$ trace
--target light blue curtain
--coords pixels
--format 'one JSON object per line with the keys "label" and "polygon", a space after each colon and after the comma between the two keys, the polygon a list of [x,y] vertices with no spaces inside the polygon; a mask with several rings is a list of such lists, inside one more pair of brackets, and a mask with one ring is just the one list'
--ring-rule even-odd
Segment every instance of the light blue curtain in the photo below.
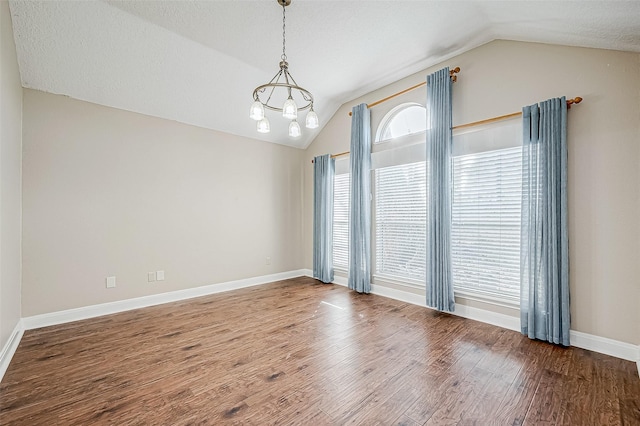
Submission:
{"label": "light blue curtain", "polygon": [[445,68],[427,76],[427,98],[428,128],[426,134],[427,164],[427,196],[428,212],[427,225],[426,302],[427,306],[443,311],[455,311],[450,247],[451,231],[451,165],[452,119],[451,84],[449,68]]}
{"label": "light blue curtain", "polygon": [[351,142],[350,147],[350,200],[349,223],[349,260],[348,287],[360,293],[370,293],[371,259],[371,193],[370,184],[371,162],[371,140],[370,111],[364,103],[352,108]]}
{"label": "light blue curtain", "polygon": [[313,277],[325,283],[330,283],[334,280],[333,259],[333,199],[335,167],[335,160],[327,154],[314,158],[314,222],[313,245]]}
{"label": "light blue curtain", "polygon": [[548,100],[541,103],[523,108],[523,184],[521,222],[521,332],[530,337],[568,346],[570,325],[567,212],[567,143],[566,136],[567,114],[566,99],[562,97]]}

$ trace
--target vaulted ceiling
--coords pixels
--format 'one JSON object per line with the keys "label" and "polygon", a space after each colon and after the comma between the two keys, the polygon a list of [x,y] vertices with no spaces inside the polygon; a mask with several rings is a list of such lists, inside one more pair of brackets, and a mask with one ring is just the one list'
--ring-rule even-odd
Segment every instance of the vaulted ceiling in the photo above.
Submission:
{"label": "vaulted ceiling", "polygon": [[287,121],[275,115],[270,116],[272,133],[259,134],[248,114],[253,88],[270,80],[278,69],[282,47],[282,9],[275,0],[249,1],[50,1],[10,1],[22,86],[91,102],[271,142],[305,148],[341,105],[363,94],[495,39],[504,39],[640,52],[640,1],[343,1],[295,0],[287,9],[287,54],[291,72],[299,84],[313,93],[321,127],[311,131],[303,127],[303,135],[296,140],[287,136]]}

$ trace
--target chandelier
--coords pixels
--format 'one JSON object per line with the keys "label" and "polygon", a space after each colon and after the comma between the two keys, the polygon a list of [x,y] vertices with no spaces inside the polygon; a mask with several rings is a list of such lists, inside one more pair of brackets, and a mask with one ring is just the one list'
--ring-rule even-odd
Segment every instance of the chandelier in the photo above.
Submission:
{"label": "chandelier", "polygon": [[271,124],[265,115],[265,109],[282,113],[285,119],[291,120],[288,131],[290,137],[300,137],[301,129],[297,121],[299,111],[309,110],[305,120],[306,127],[310,129],[318,128],[319,124],[318,117],[313,108],[313,96],[309,91],[298,85],[290,73],[286,53],[286,26],[285,7],[291,4],[291,0],[276,0],[282,6],[283,14],[283,39],[281,60],[279,64],[279,70],[276,74],[268,83],[258,86],[253,93],[254,101],[250,109],[250,118],[257,121],[257,131],[261,133],[269,133]]}

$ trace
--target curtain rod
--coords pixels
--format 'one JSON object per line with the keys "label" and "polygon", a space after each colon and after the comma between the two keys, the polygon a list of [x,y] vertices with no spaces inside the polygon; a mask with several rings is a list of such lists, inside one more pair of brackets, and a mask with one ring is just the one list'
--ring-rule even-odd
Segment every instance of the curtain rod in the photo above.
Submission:
{"label": "curtain rod", "polygon": [[[350,154],[350,151],[347,151],[343,152],[335,154],[331,154],[330,157],[331,158],[335,158],[346,155]],[[314,163],[314,161],[312,158],[311,163]]]}
{"label": "curtain rod", "polygon": [[[521,116],[523,112],[517,112],[508,114],[487,119],[469,123],[463,124],[452,127],[452,130],[469,127],[498,121],[514,117]],[[566,100],[567,105],[567,109],[570,109],[571,105],[578,104],[582,102],[583,98],[577,97],[572,99]],[[350,151],[340,152],[342,153],[333,154],[329,157],[334,158],[350,154]],[[314,160],[311,160],[311,163],[314,163]]]}
{"label": "curtain rod", "polygon": [[[426,81],[423,82],[408,88],[396,93],[367,105],[367,108],[371,108],[387,101],[408,92],[426,85]],[[460,67],[457,67],[449,71],[452,81],[455,82],[457,81],[457,77],[458,76],[454,75],[460,72]],[[351,111],[347,114],[350,116],[353,116]]]}
{"label": "curtain rod", "polygon": [[[521,116],[523,112],[519,111],[521,112],[516,112],[504,115],[469,123],[453,126],[452,130],[476,126],[478,125],[490,123],[514,117]],[[584,99],[580,97],[575,98],[566,100],[567,106],[568,110],[572,104],[578,104]]]}

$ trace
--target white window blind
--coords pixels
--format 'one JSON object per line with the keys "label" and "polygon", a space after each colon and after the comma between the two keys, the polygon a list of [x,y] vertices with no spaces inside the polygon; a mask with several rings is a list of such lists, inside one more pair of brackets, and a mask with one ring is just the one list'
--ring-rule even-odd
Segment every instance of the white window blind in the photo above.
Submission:
{"label": "white window blind", "polygon": [[424,280],[426,259],[425,248],[426,218],[426,174],[424,161],[375,169],[375,275],[392,278]]}
{"label": "white window blind", "polygon": [[452,213],[452,269],[455,292],[479,294],[504,300],[517,301],[519,296],[520,265],[519,261],[520,247],[521,175],[521,148],[517,147],[476,153],[454,157],[452,175],[453,180]]}
{"label": "white window blind", "polygon": [[349,174],[340,174],[335,176],[334,183],[334,205],[333,228],[333,264],[335,268],[348,269],[348,226],[349,204]]}

